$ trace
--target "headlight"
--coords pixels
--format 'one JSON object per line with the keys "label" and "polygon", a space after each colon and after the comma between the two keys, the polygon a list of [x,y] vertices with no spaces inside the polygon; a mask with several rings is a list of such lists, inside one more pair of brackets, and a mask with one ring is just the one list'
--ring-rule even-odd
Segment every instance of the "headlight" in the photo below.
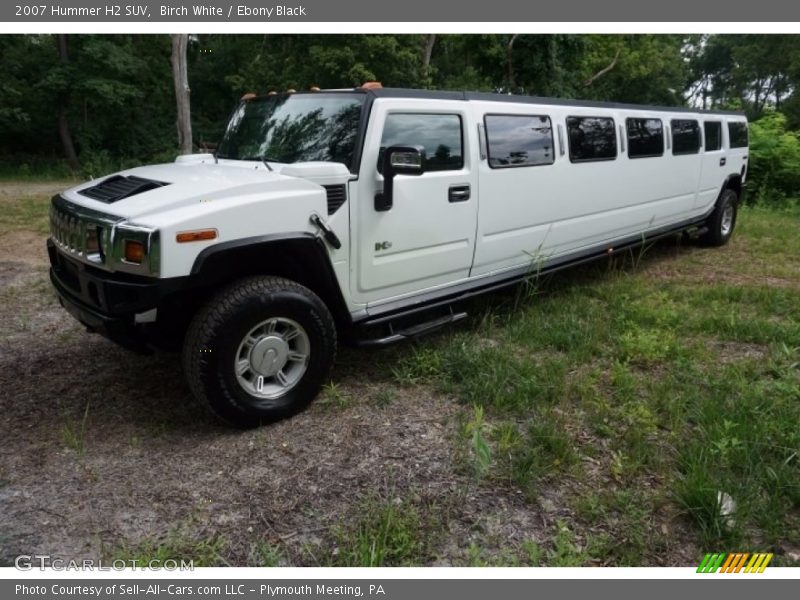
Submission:
{"label": "headlight", "polygon": [[110,265],[112,269],[136,274],[158,276],[160,268],[160,248],[158,231],[150,228],[124,223],[114,226],[111,238],[112,251]]}

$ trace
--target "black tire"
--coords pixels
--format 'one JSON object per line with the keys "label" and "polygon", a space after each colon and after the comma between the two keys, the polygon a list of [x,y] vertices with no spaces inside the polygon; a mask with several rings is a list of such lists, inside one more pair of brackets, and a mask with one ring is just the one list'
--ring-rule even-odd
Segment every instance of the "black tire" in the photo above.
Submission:
{"label": "black tire", "polygon": [[714,210],[706,221],[706,225],[708,229],[699,239],[700,243],[707,246],[717,247],[725,245],[729,240],[733,233],[735,227],[738,211],[738,197],[735,191],[726,188],[722,193],[716,205]]}
{"label": "black tire", "polygon": [[[293,281],[276,277],[256,276],[237,281],[214,296],[196,313],[188,329],[183,348],[183,365],[188,384],[195,397],[210,410],[213,415],[228,424],[242,428],[250,428],[292,416],[308,406],[328,376],[335,358],[336,348],[336,328],[329,310],[320,298],[309,289]],[[243,379],[257,374],[253,366],[237,376],[236,362],[253,364],[256,345],[262,344],[281,336],[259,328],[264,322],[275,328],[285,326],[291,331],[292,323],[302,331],[303,351],[295,354],[306,355],[304,371],[286,392],[281,392],[277,376],[261,376],[257,388],[248,391],[249,382]],[[271,385],[284,395],[272,398],[259,397],[266,378],[272,379]],[[273,365],[278,363],[273,350],[267,350],[270,358],[257,362],[263,368],[264,360]],[[255,330],[261,332],[258,344],[246,345],[245,338],[253,342]],[[286,365],[290,365],[292,359],[284,359]],[[287,353],[290,342],[286,342]]]}

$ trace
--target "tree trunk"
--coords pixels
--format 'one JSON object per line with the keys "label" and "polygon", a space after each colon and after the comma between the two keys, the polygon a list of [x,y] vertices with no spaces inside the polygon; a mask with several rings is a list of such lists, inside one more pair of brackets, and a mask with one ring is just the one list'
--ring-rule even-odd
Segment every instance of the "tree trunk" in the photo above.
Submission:
{"label": "tree trunk", "polygon": [[[69,100],[69,92],[65,90],[59,93],[57,98],[58,106],[58,129],[65,156],[71,169],[75,171],[80,171],[80,163],[75,150],[69,125],[67,112]],[[59,57],[62,65],[66,65],[69,61],[68,55],[67,38],[66,34],[57,34],[56,39]]]}
{"label": "tree trunk", "polygon": [[424,88],[430,88],[432,85],[432,76],[430,64],[436,39],[436,34],[427,34],[423,36],[423,41],[421,51],[421,63],[422,63],[420,72],[421,76],[420,81]]}
{"label": "tree trunk", "polygon": [[426,71],[429,68],[436,39],[436,34],[429,34],[425,36],[424,46],[423,61],[423,66]]}
{"label": "tree trunk", "polygon": [[513,34],[510,39],[507,45],[507,77],[509,88],[509,93],[513,93],[515,85],[515,78],[513,62],[513,45],[519,34]]}
{"label": "tree trunk", "polygon": [[171,34],[172,44],[171,60],[177,112],[176,122],[178,137],[179,150],[181,154],[192,154],[192,134],[190,104],[190,90],[188,82],[187,57],[188,35],[184,34]]}

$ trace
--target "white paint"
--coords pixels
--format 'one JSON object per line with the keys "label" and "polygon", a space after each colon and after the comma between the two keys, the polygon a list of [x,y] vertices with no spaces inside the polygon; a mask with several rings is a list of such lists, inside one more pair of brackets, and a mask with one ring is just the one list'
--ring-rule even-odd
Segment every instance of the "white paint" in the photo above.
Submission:
{"label": "white paint", "polygon": [[[727,122],[744,117],[665,111],[575,107],[484,101],[379,98],[373,103],[357,179],[342,165],[331,163],[270,164],[271,170],[258,161],[215,160],[209,155],[187,155],[174,163],[142,167],[122,172],[170,184],[107,205],[76,193],[92,181],[63,193],[69,202],[118,216],[133,224],[159,230],[161,278],[188,275],[199,253],[211,245],[252,237],[301,232],[319,234],[309,220],[311,213],[327,214],[324,185],[348,184],[348,202],[326,220],[343,244],[338,251],[327,246],[344,299],[352,312],[460,284],[525,266],[536,267],[536,260],[557,257],[701,216],[711,209],[727,176],[741,173],[748,149],[729,149]],[[561,125],[567,143],[567,116],[613,117],[619,154],[611,161],[571,163],[568,149],[554,148],[555,162],[549,165],[491,169],[479,149],[478,127],[486,114],[548,115],[554,130],[554,143],[558,145],[557,125]],[[395,177],[394,206],[386,212],[374,211],[374,194],[384,186],[376,165],[386,116],[396,112],[458,114],[463,125],[463,169]],[[671,118],[713,120],[723,122],[723,150],[674,157],[668,145],[660,157],[630,159],[619,141],[627,116],[662,119],[667,137]],[[210,228],[220,232],[216,240],[178,244],[174,237],[181,231]],[[472,196],[466,202],[448,202],[448,189],[469,184]]]}

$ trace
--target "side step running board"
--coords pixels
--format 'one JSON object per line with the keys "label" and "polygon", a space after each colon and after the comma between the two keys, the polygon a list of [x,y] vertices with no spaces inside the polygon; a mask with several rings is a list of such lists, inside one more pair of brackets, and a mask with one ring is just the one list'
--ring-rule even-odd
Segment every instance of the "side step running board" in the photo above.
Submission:
{"label": "side step running board", "polygon": [[371,339],[363,339],[358,341],[357,345],[361,347],[368,348],[381,347],[389,345],[432,332],[445,326],[463,320],[468,316],[466,312],[453,312],[451,308],[451,313],[447,315],[425,322],[405,328],[399,331],[395,331],[392,322],[388,323],[389,331],[389,335],[381,338]]}

